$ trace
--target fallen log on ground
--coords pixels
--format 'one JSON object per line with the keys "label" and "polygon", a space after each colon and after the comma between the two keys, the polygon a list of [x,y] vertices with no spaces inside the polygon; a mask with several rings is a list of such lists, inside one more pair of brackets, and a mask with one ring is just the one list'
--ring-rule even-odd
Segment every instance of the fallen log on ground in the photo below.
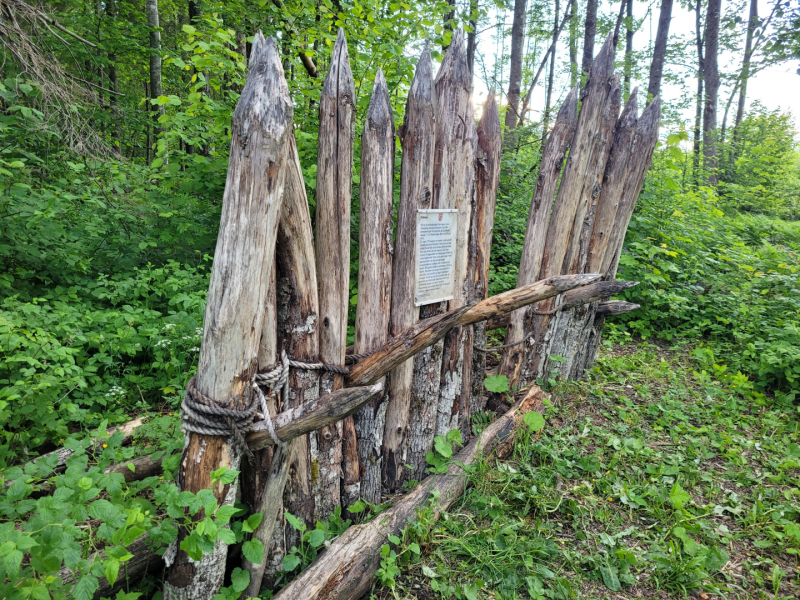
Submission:
{"label": "fallen log on ground", "polygon": [[446,474],[430,476],[377,518],[363,525],[352,526],[327,549],[325,553],[291,583],[275,596],[275,600],[291,600],[299,598],[306,600],[350,600],[359,597],[369,589],[374,575],[380,564],[380,548],[387,543],[388,535],[398,535],[408,522],[433,494],[438,492],[439,500],[435,506],[436,516],[447,509],[465,491],[466,479],[463,467],[491,454],[495,449],[501,450],[510,447],[514,433],[521,423],[524,414],[531,411],[544,412],[543,393],[535,384],[524,399],[477,436],[456,455]]}

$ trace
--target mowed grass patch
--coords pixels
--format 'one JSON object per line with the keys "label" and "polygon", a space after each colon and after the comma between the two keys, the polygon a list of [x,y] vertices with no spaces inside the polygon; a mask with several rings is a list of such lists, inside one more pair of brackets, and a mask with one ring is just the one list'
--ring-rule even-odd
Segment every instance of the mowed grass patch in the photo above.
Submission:
{"label": "mowed grass patch", "polygon": [[519,432],[510,459],[483,461],[468,472],[472,484],[466,494],[424,534],[404,535],[396,550],[396,565],[387,553],[373,593],[374,598],[537,599],[598,598],[800,598],[800,433],[797,406],[744,397],[733,385],[722,384],[697,369],[688,346],[665,347],[629,344],[605,352],[585,382],[558,383],[553,390],[543,430]]}

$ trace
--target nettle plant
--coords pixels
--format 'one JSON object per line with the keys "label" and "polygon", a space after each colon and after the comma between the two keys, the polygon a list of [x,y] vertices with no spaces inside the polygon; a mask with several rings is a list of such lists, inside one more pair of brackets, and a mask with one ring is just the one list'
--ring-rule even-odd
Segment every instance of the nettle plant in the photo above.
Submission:
{"label": "nettle plant", "polygon": [[[197,494],[179,490],[173,481],[181,456],[169,435],[166,444],[150,456],[154,459],[162,458],[163,475],[130,482],[119,472],[106,472],[112,465],[125,464],[133,471],[136,446],[123,446],[122,432],[108,434],[105,423],[85,439],[67,438],[65,446],[72,454],[66,461],[66,469],[59,473],[55,454],[4,471],[0,483],[0,540],[0,595],[11,600],[28,598],[92,600],[102,577],[112,584],[125,574],[125,564],[134,557],[128,549],[131,544],[144,541],[160,555],[177,539],[180,527],[188,532],[179,546],[195,559],[212,550],[217,539],[229,544],[244,542],[241,550],[250,561],[260,561],[265,550],[258,540],[244,540],[260,523],[261,513],[247,516],[244,505],[220,506],[210,490],[202,490]],[[221,591],[217,600],[238,596],[248,583],[249,573],[238,570],[233,574],[232,587]],[[212,473],[212,483],[231,484],[239,472],[224,468]],[[139,597],[139,593],[121,594],[117,597],[132,600]]]}

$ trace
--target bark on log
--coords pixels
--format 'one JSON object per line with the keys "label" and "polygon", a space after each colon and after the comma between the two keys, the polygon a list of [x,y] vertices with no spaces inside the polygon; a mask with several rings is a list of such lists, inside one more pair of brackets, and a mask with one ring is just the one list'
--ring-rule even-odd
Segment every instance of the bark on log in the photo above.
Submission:
{"label": "bark on log", "polygon": [[[355,90],[344,32],[340,29],[333,49],[330,68],[324,84],[320,100],[316,201],[316,271],[324,275],[318,279],[320,328],[319,332],[320,356],[323,362],[335,365],[344,365],[349,293],[350,247],[350,209],[355,118]],[[342,435],[348,434],[351,447],[355,448],[355,434],[351,418],[344,423],[338,422],[318,432],[311,440],[312,459],[316,464],[318,476],[315,488],[315,503],[317,518],[326,519],[341,502],[342,452]],[[329,392],[342,387],[342,376],[326,374],[321,377],[320,392]]]}
{"label": "bark on log", "polygon": [[638,309],[640,305],[633,303],[622,301],[607,301],[599,303],[596,312],[596,317],[602,317],[619,315],[628,313]]}
{"label": "bark on log", "polygon": [[[472,272],[472,300],[481,300],[488,297],[488,282],[490,257],[495,215],[496,196],[499,179],[502,138],[498,109],[494,93],[490,92],[483,109],[482,116],[477,128],[477,148],[475,162],[476,179],[474,195],[473,223],[474,238],[469,242],[475,246],[475,266]],[[461,425],[463,439],[469,439],[470,431],[470,417],[483,409],[482,403],[486,356],[485,352],[474,352],[473,345],[486,347],[486,327],[484,322],[474,324],[472,339],[465,346],[465,356],[471,354],[471,376],[468,381],[465,377],[464,384],[470,388],[462,394],[462,399],[468,399],[468,404],[459,408],[462,415]]]}
{"label": "bark on log", "polygon": [[[404,123],[400,130],[402,150],[400,201],[398,211],[393,266],[393,277],[389,334],[396,337],[418,321],[420,311],[414,300],[416,233],[416,217],[418,209],[430,209],[432,199],[436,106],[429,46],[426,41],[408,95]],[[417,426],[423,417],[416,409],[425,407],[419,396],[415,397],[415,412],[411,413],[412,387],[417,394],[428,388],[411,385],[416,362],[424,366],[437,364],[431,356],[418,355],[401,363],[390,373],[382,453],[382,483],[392,492],[403,484],[403,470],[407,460],[407,449],[417,435]],[[438,392],[438,366],[435,371]]]}
{"label": "bark on log", "polygon": [[[388,339],[390,311],[392,295],[393,215],[393,191],[395,148],[394,116],[384,75],[378,68],[362,136],[360,195],[358,298],[356,313],[354,352],[359,354],[377,351]],[[387,398],[385,394],[375,399],[353,416],[358,443],[355,465],[345,456],[345,485],[342,491],[344,508],[359,500],[358,488],[348,487],[348,473],[360,480],[360,497],[371,503],[379,504],[381,496],[382,450]]]}
{"label": "bark on log", "polygon": [[[548,138],[543,151],[537,181],[530,208],[517,282],[517,286],[528,285],[538,279],[545,241],[555,194],[565,155],[574,136],[577,123],[577,112],[578,90],[576,86],[570,92],[559,110],[554,127]],[[508,328],[504,344],[516,344],[506,349],[502,356],[499,372],[506,375],[510,382],[516,383],[519,378],[519,373],[525,349],[521,343],[526,334],[524,327],[525,321],[530,322],[531,316],[527,314],[529,309],[522,309],[511,314],[507,323]]]}
{"label": "bark on log", "polygon": [[[197,376],[197,389],[220,402],[230,402],[230,407],[242,409],[248,404],[252,392],[249,383],[256,369],[263,317],[285,177],[285,163],[291,131],[293,108],[275,41],[258,33],[254,40],[247,80],[233,117],[231,151],[218,240],[211,274]],[[220,540],[212,552],[193,562],[181,549],[169,567],[164,589],[165,598],[200,600],[214,596],[219,590],[225,569],[227,547]],[[179,488],[194,492],[211,487],[210,472],[221,467],[239,468],[242,452],[228,438],[190,433],[187,437],[178,477]],[[234,484],[216,486],[213,491],[220,505],[234,503],[238,486]],[[178,544],[186,532],[180,531]]]}
{"label": "bark on log", "polygon": [[[454,298],[449,301],[448,308],[452,310],[462,307],[471,297],[471,279],[467,275],[469,268],[469,235],[472,209],[471,202],[474,183],[474,158],[477,139],[471,95],[472,78],[467,61],[462,29],[458,29],[452,39],[435,80],[438,109],[436,127],[433,208],[454,208],[458,210],[458,222],[454,274]],[[442,367],[437,410],[436,434],[444,434],[458,426],[458,411],[463,391],[462,383],[464,374],[464,330],[457,325],[446,336],[443,342]]]}
{"label": "bark on log", "polygon": [[543,413],[542,393],[535,385],[526,398],[493,423],[471,441],[455,457],[446,474],[430,476],[404,496],[390,509],[382,513],[381,517],[362,525],[352,526],[329,547],[325,553],[291,583],[275,596],[275,600],[293,600],[300,597],[306,600],[349,600],[360,597],[367,591],[380,564],[379,552],[389,535],[396,535],[428,500],[433,493],[438,493],[436,516],[447,509],[465,490],[467,481],[462,465],[470,465],[481,457],[490,456],[499,443],[509,444],[520,425],[524,414],[533,410]]}
{"label": "bark on log", "polygon": [[468,305],[447,313],[421,321],[402,334],[391,339],[380,349],[351,368],[347,380],[349,386],[367,385],[376,381],[400,363],[443,338],[456,325],[469,325],[488,319],[493,316],[510,312],[528,304],[552,297],[575,288],[588,285],[598,280],[600,276],[596,274],[581,274],[579,275],[557,276],[502,293],[472,305]]}
{"label": "bark on log", "polygon": [[[295,141],[292,136],[276,246],[277,314],[277,346],[296,360],[314,362],[318,360],[319,350],[317,330],[318,300],[312,228],[305,187]],[[281,566],[286,549],[298,543],[296,531],[284,522],[284,509],[311,525],[314,515],[308,435],[294,438],[286,449],[277,449],[262,475],[264,482],[258,489],[257,503],[251,510],[263,513],[263,519],[252,537],[261,541],[265,551],[261,563],[253,563],[243,558],[243,566],[250,574],[250,582],[244,596],[258,596],[265,574],[270,579]],[[293,409],[318,396],[319,372],[314,370],[291,369],[289,377],[289,392],[284,409]],[[287,477],[292,477],[287,487]]]}
{"label": "bark on log", "polygon": [[[538,277],[543,278],[560,274],[571,257],[571,247],[577,245],[578,232],[572,235],[575,223],[582,224],[587,197],[591,197],[597,178],[597,163],[598,147],[603,145],[602,127],[608,122],[603,117],[608,111],[609,96],[619,84],[618,78],[612,76],[614,59],[613,34],[610,34],[593,63],[586,87],[574,137],[548,227],[543,255]],[[551,317],[544,315],[532,315],[530,323],[525,323],[524,330],[533,334],[535,343],[523,345],[524,352],[518,378],[511,382],[522,386],[541,375],[547,334]],[[551,299],[535,307],[539,312],[548,312],[554,305]],[[576,216],[582,217],[576,222]]]}
{"label": "bark on log", "polygon": [[[628,225],[636,202],[643,185],[647,170],[650,166],[654,149],[658,139],[658,132],[660,121],[661,101],[658,95],[647,107],[637,123],[631,149],[626,179],[618,205],[613,228],[600,264],[600,270],[606,280],[613,280],[616,275],[619,260]],[[574,376],[580,377],[596,359],[605,319],[604,314],[595,317],[585,343],[580,347],[573,369]]]}

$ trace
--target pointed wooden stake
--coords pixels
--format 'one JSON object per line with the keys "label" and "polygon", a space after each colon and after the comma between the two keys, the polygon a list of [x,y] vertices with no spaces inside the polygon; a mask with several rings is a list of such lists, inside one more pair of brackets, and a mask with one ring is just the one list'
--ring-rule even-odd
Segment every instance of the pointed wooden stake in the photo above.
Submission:
{"label": "pointed wooden stake", "polygon": [[[233,116],[231,150],[219,232],[205,313],[203,336],[198,365],[197,386],[200,391],[220,402],[231,401],[234,407],[242,408],[248,404],[252,393],[250,382],[256,368],[267,294],[286,171],[287,146],[290,138],[293,109],[275,41],[258,33],[254,40],[247,81]],[[224,576],[227,548],[220,540],[212,552],[195,562],[180,549],[169,567],[164,587],[164,597],[170,599],[210,600],[219,590]],[[187,437],[178,477],[179,489],[194,492],[211,487],[210,472],[221,467],[240,469],[241,450],[228,438],[191,433]],[[219,504],[233,504],[237,490],[236,482],[229,485],[216,485],[213,490]],[[178,543],[187,533],[181,530]]]}

